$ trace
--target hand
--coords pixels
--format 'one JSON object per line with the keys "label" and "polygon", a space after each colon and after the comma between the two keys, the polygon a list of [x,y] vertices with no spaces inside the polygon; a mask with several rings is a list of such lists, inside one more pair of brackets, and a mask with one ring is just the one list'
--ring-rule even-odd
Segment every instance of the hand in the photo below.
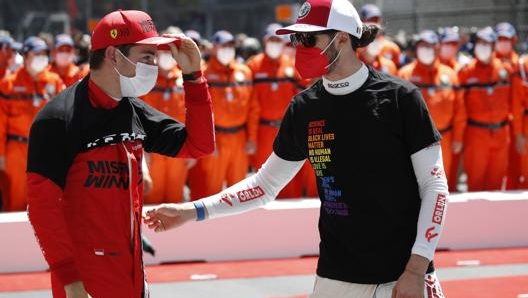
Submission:
{"label": "hand", "polygon": [[248,155],[254,155],[256,151],[257,147],[256,142],[252,141],[247,141],[245,146],[245,150]]}
{"label": "hand", "polygon": [[430,261],[426,258],[422,256],[416,254],[412,254],[406,266],[404,271],[396,283],[393,289],[391,298],[424,298],[425,280],[425,272],[427,271],[428,265]]}
{"label": "hand", "polygon": [[194,167],[197,163],[197,159],[193,158],[189,158],[185,159],[185,164],[188,170],[189,169],[190,169]]}
{"label": "hand", "polygon": [[425,275],[419,274],[405,270],[396,283],[393,289],[391,298],[424,298],[425,282]]}
{"label": "hand", "polygon": [[64,286],[65,291],[66,295],[67,298],[92,298],[86,291],[82,282],[81,281],[77,281]]}
{"label": "hand", "polygon": [[197,71],[201,70],[201,54],[199,49],[195,42],[190,38],[182,34],[163,34],[164,37],[168,37],[177,38],[181,40],[181,44],[178,48],[174,43],[168,44],[173,57],[174,58],[184,74],[188,74]]}
{"label": "hand", "polygon": [[196,220],[196,209],[191,201],[187,203],[171,204],[162,204],[155,208],[147,211],[144,217],[144,222],[150,230],[151,228],[156,232],[162,232],[174,228],[178,227],[191,220]]}
{"label": "hand", "polygon": [[463,148],[463,143],[459,141],[453,141],[452,146],[452,152],[455,154],[457,154],[461,152]]}

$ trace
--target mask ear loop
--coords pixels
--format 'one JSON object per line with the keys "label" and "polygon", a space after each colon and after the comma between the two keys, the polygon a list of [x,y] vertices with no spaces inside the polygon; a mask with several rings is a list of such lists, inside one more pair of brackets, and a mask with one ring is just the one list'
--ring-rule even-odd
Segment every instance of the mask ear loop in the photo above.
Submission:
{"label": "mask ear loop", "polygon": [[[327,50],[330,46],[331,45],[332,45],[336,38],[338,34],[337,32],[332,39],[326,47],[321,51],[321,55],[323,55]],[[325,65],[325,69],[329,69],[338,59],[340,55],[341,51],[341,49],[340,49],[334,60],[326,66]]]}
{"label": "mask ear loop", "polygon": [[[135,69],[137,66],[137,64],[133,62],[127,57],[117,48],[116,47],[116,52],[120,52],[118,53],[127,61],[133,65],[134,65]],[[114,70],[120,75],[126,76],[125,75],[121,74],[114,65]]]}

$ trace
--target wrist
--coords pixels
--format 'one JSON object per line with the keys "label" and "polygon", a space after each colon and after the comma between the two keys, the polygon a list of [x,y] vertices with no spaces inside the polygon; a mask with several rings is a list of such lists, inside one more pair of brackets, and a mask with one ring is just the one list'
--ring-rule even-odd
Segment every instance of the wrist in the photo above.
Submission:
{"label": "wrist", "polygon": [[421,277],[425,276],[425,273],[423,273],[410,269],[406,267],[405,270],[407,272],[413,275]]}
{"label": "wrist", "polygon": [[205,211],[205,207],[203,203],[204,202],[197,200],[199,201],[193,201],[193,204],[195,208],[196,212],[196,221],[201,221],[205,220],[206,213]]}
{"label": "wrist", "polygon": [[429,266],[430,260],[420,255],[413,253],[410,258],[405,267],[405,271],[410,273],[416,276],[421,276],[421,277],[425,276],[427,270]]}
{"label": "wrist", "polygon": [[200,70],[196,70],[198,71],[194,71],[187,73],[183,73],[182,76],[183,81],[197,82],[198,81],[202,78],[203,74],[204,73]]}

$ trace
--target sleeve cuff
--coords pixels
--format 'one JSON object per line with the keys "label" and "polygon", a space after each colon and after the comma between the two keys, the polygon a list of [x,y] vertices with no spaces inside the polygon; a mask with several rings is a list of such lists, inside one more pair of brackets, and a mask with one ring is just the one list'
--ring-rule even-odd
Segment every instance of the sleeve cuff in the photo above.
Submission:
{"label": "sleeve cuff", "polygon": [[56,275],[57,279],[64,285],[65,285],[81,280],[81,277],[79,273],[76,269],[75,264],[73,259],[69,260],[66,260],[60,263],[54,265],[50,268],[52,272]]}
{"label": "sleeve cuff", "polygon": [[203,78],[202,82],[198,83],[194,83],[186,81],[184,81],[183,86],[184,86],[185,98],[186,102],[193,104],[210,104],[212,103],[209,91],[207,82],[205,78]]}

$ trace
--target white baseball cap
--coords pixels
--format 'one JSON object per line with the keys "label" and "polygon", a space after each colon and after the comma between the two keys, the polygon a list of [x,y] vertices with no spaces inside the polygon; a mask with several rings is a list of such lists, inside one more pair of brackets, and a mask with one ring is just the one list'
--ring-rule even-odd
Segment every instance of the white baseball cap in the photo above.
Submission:
{"label": "white baseball cap", "polygon": [[302,4],[295,24],[279,29],[275,32],[279,35],[303,32],[314,32],[328,30],[334,30],[346,32],[358,38],[361,38],[362,32],[362,22],[355,8],[349,0],[308,0]]}

